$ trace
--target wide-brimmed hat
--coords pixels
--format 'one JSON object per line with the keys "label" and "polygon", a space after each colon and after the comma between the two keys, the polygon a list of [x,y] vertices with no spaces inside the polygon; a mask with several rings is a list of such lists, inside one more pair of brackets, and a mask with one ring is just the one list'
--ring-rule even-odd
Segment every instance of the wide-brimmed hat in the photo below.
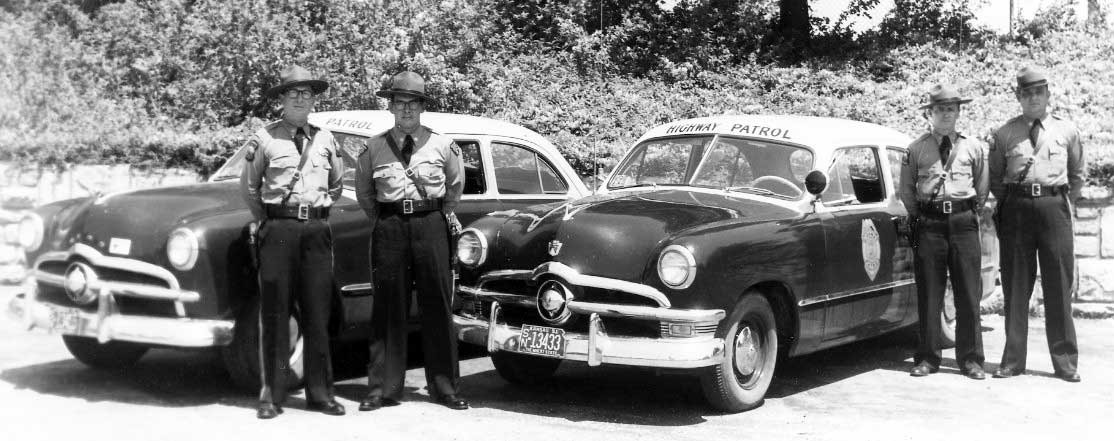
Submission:
{"label": "wide-brimmed hat", "polygon": [[384,83],[381,89],[375,93],[377,96],[390,99],[397,94],[402,94],[409,95],[420,98],[426,101],[433,101],[431,97],[426,94],[425,80],[417,73],[410,71],[402,71],[391,77],[388,81]]}
{"label": "wide-brimmed hat", "polygon": [[1037,86],[1047,85],[1048,83],[1047,78],[1043,71],[1033,67],[1024,67],[1018,74],[1016,78],[1017,82],[1017,89],[1019,90]]}
{"label": "wide-brimmed hat", "polygon": [[936,105],[949,104],[966,104],[973,100],[961,97],[957,90],[950,86],[937,84],[931,88],[927,95],[927,103],[921,106],[920,109],[927,109]]}
{"label": "wide-brimmed hat", "polygon": [[303,85],[309,86],[315,94],[319,94],[327,90],[329,86],[327,82],[321,79],[315,78],[309,70],[297,65],[292,65],[282,70],[280,74],[280,80],[278,84],[266,90],[265,95],[269,98],[277,98],[288,89]]}

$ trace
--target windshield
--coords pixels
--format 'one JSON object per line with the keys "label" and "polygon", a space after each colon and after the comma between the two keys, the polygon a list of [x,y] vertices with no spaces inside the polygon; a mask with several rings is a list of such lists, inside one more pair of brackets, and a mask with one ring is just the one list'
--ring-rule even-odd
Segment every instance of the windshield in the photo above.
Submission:
{"label": "windshield", "polygon": [[[355,135],[339,132],[333,132],[333,136],[340,148],[341,155],[345,163],[345,173],[343,177],[343,185],[350,188],[354,187],[356,157],[362,148],[366,136]],[[211,181],[219,181],[233,179],[239,179],[245,162],[246,150],[246,144],[231,156],[223,166],[211,177]]]}
{"label": "windshield", "polygon": [[813,167],[813,152],[803,148],[759,140],[705,136],[694,136],[650,140],[633,148],[608,184],[609,190],[649,185],[687,185],[745,192],[788,199],[796,199],[804,195],[804,178]]}

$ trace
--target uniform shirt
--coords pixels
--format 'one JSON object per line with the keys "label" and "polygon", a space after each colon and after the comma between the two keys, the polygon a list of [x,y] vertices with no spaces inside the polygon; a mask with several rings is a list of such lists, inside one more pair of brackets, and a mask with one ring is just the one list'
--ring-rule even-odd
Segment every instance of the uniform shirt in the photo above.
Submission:
{"label": "uniform shirt", "polygon": [[[423,125],[412,134],[414,141],[414,149],[409,165],[413,176],[406,176],[406,169],[387,143],[387,136],[393,137],[400,152],[404,147],[406,134],[395,128],[365,141],[365,147],[360,153],[357,160],[356,194],[358,202],[371,219],[375,219],[377,210],[376,202],[393,202],[405,199],[433,199],[443,198],[443,212],[454,212],[463,192],[463,160],[460,149],[450,138],[432,131]],[[421,184],[425,192],[424,198],[417,188]]]}
{"label": "uniform shirt", "polygon": [[[941,158],[939,147],[944,137],[934,131],[923,135],[910,144],[907,155],[902,165],[899,192],[901,198],[909,213],[914,216],[919,214],[918,202],[927,202],[933,200],[934,187],[940,186],[934,201],[957,201],[973,198],[976,210],[982,206],[988,196],[988,176],[984,151],[980,145],[957,133],[950,135],[953,141],[950,157],[945,160]],[[945,178],[940,185],[941,177]]]}
{"label": "uniform shirt", "polygon": [[[293,140],[297,127],[287,121],[279,121],[270,124],[256,132],[249,141],[248,149],[254,149],[254,158],[244,166],[241,176],[241,192],[256,220],[265,218],[264,204],[276,204],[281,203],[294,176],[301,159]],[[298,180],[290,191],[287,206],[306,204],[313,207],[329,207],[340,197],[342,190],[342,177],[344,173],[344,164],[334,138],[328,130],[307,124],[303,129],[308,137],[303,147],[303,154],[308,155]]]}
{"label": "uniform shirt", "polygon": [[1071,122],[1050,115],[1040,121],[1042,125],[1035,148],[1029,140],[1029,133],[1034,120],[1021,115],[1010,120],[994,132],[989,147],[990,187],[996,198],[1003,201],[1007,184],[1016,183],[1021,172],[1031,157],[1034,161],[1021,184],[1037,184],[1048,186],[1070,185],[1070,196],[1073,201],[1081,196],[1084,162],[1078,129]]}

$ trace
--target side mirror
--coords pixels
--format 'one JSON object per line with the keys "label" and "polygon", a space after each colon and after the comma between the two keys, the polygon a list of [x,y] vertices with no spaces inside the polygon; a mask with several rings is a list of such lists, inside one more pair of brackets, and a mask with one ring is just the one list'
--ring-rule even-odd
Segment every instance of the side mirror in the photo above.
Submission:
{"label": "side mirror", "polygon": [[808,192],[813,195],[818,195],[824,192],[828,185],[828,177],[823,171],[817,170],[813,170],[805,177],[805,187]]}

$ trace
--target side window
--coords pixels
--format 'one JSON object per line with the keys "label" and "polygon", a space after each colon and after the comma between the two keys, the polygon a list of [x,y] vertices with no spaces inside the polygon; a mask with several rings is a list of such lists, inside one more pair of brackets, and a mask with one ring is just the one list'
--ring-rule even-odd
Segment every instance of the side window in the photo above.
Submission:
{"label": "side window", "polygon": [[894,147],[888,147],[886,150],[889,163],[889,168],[892,179],[896,182],[900,179],[902,166],[907,154],[905,150]]}
{"label": "side window", "polygon": [[828,172],[830,179],[828,188],[822,195],[822,199],[827,205],[861,204],[879,202],[884,199],[884,188],[880,171],[880,166],[875,149],[871,147],[851,147],[837,151],[833,162]]}
{"label": "side window", "polygon": [[492,142],[492,158],[498,191],[503,194],[566,194],[568,190],[567,184],[547,161],[531,150],[515,145],[497,142]]}
{"label": "side window", "polygon": [[342,185],[346,187],[354,187],[356,167],[356,159],[364,146],[364,142],[368,137],[340,132],[332,132],[336,141],[343,161],[345,165],[345,172],[342,178]]}
{"label": "side window", "polygon": [[463,194],[482,194],[486,192],[486,183],[482,158],[478,142],[470,140],[455,140],[455,142],[461,149],[465,170]]}

